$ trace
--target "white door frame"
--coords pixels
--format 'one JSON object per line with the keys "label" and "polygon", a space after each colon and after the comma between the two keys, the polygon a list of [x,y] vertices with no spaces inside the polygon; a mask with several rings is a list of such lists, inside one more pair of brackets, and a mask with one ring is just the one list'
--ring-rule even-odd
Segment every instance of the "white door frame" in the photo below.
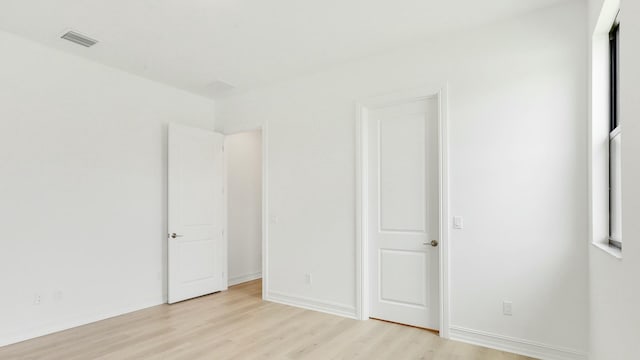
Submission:
{"label": "white door frame", "polygon": [[[265,301],[268,293],[268,244],[268,208],[268,151],[268,142],[267,125],[266,122],[261,125],[255,127],[245,128],[228,132],[222,132],[225,136],[237,134],[245,132],[261,131],[262,143],[262,172],[261,176],[262,188],[262,228],[261,245],[262,249],[261,253],[262,263],[262,297]],[[225,207],[228,207],[228,188],[227,179],[225,176],[225,192],[224,197]],[[227,174],[227,154],[225,150],[224,160],[225,172]],[[228,230],[224,236],[225,243],[228,243]],[[225,220],[226,228],[228,229],[228,223],[226,218]],[[228,277],[228,267],[227,269],[227,279]]]}
{"label": "white door frame", "polygon": [[439,216],[440,228],[439,241],[440,267],[439,271],[440,283],[439,295],[440,299],[440,337],[449,338],[449,228],[449,202],[448,149],[447,84],[439,87],[432,87],[416,89],[372,98],[357,102],[356,107],[356,310],[358,319],[365,320],[369,318],[369,283],[368,208],[368,151],[368,109],[420,100],[436,96],[438,103],[438,137],[439,141],[438,152],[440,177],[439,186]]}

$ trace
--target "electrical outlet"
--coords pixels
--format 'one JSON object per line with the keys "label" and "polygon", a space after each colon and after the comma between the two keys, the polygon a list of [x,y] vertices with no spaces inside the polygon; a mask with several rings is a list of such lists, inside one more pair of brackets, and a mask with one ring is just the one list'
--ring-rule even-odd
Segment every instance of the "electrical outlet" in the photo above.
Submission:
{"label": "electrical outlet", "polygon": [[42,294],[38,293],[36,293],[35,295],[34,293],[33,304],[36,305],[40,305],[42,302]]}
{"label": "electrical outlet", "polygon": [[305,274],[305,282],[307,285],[311,285],[312,283],[312,275],[310,273],[306,273],[308,274]]}
{"label": "electrical outlet", "polygon": [[508,316],[512,316],[512,305],[513,305],[511,301],[503,301],[503,315]]}
{"label": "electrical outlet", "polygon": [[62,301],[63,296],[63,292],[60,290],[55,290],[52,297],[54,301],[54,302],[58,302]]}

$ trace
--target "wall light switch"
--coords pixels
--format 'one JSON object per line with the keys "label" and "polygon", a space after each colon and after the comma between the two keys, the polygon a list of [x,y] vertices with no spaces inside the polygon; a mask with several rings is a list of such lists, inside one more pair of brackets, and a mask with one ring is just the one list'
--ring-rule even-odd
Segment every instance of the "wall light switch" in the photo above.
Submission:
{"label": "wall light switch", "polygon": [[463,229],[463,218],[460,216],[454,216],[453,221],[453,225],[454,229]]}
{"label": "wall light switch", "polygon": [[512,302],[510,301],[503,301],[503,315],[510,316],[512,316]]}
{"label": "wall light switch", "polygon": [[273,224],[277,224],[279,220],[277,216],[275,215],[271,215],[270,218],[270,223]]}

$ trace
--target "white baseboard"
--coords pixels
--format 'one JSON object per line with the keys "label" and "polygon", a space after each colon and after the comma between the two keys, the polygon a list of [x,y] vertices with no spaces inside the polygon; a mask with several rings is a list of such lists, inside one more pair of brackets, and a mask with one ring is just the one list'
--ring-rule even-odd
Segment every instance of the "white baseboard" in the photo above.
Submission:
{"label": "white baseboard", "polygon": [[257,272],[257,273],[239,276],[229,278],[228,281],[228,286],[231,286],[258,279],[262,278],[262,274],[261,272]]}
{"label": "white baseboard", "polygon": [[310,298],[287,294],[275,291],[270,291],[265,294],[264,300],[301,308],[330,314],[355,319],[357,319],[356,310],[354,306],[347,305],[319,300]]}
{"label": "white baseboard", "polygon": [[49,326],[33,330],[26,330],[22,333],[10,335],[9,336],[0,338],[0,347],[9,345],[28,340],[47,335],[66,330],[99,321],[118,316],[163,304],[159,301],[150,301],[150,302],[139,304],[138,305],[125,307],[99,314],[95,314],[76,319],[63,323]]}
{"label": "white baseboard", "polygon": [[586,360],[587,356],[586,352],[539,343],[527,340],[509,337],[461,327],[450,326],[450,339],[490,348],[509,352],[545,360]]}

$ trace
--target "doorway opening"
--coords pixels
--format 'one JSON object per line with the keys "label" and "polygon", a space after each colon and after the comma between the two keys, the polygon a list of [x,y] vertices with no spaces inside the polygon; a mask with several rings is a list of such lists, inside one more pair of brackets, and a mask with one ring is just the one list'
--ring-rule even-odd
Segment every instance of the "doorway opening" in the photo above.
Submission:
{"label": "doorway opening", "polygon": [[258,297],[262,297],[262,268],[263,200],[263,147],[262,130],[256,130],[225,135],[226,186],[227,220],[228,267],[228,285],[236,289],[250,292]]}
{"label": "doorway opening", "polygon": [[446,106],[446,88],[424,89],[379,97],[360,102],[357,109],[357,141],[358,147],[357,170],[357,219],[359,223],[357,238],[357,284],[358,317],[363,320],[373,318],[439,331],[442,337],[448,337],[448,174]]}

